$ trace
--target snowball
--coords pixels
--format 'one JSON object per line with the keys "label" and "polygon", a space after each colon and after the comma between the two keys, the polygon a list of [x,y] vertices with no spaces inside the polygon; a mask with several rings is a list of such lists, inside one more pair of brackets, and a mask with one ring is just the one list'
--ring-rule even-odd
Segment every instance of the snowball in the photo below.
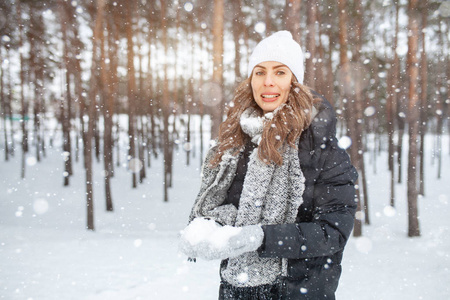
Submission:
{"label": "snowball", "polygon": [[214,220],[210,220],[202,218],[195,218],[186,228],[183,233],[184,238],[192,245],[195,245],[205,240],[214,232],[218,225]]}

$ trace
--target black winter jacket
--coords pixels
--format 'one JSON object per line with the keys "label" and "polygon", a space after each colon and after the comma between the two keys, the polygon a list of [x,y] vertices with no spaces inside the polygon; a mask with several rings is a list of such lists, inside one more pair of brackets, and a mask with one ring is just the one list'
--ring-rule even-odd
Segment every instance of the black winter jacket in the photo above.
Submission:
{"label": "black winter jacket", "polygon": [[[280,279],[281,299],[335,299],[335,293],[341,272],[341,264],[343,250],[353,228],[354,218],[356,208],[354,184],[357,178],[357,172],[351,164],[348,154],[337,145],[336,132],[336,117],[333,109],[327,100],[323,99],[317,108],[318,112],[311,124],[301,135],[299,143],[299,156],[302,171],[306,179],[302,205],[300,206],[295,224],[267,225],[263,226],[265,236],[263,244],[258,251],[261,257],[267,257],[288,258],[288,276]],[[249,155],[251,149],[246,148],[238,163],[237,173],[228,193],[226,203],[232,203],[238,205],[239,198],[242,191]]]}

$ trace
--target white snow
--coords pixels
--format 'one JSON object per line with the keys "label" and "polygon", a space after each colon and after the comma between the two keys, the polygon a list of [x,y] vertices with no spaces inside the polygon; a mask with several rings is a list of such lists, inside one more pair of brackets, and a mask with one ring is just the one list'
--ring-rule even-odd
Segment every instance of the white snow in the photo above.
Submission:
{"label": "white snow", "polygon": [[183,237],[192,245],[196,245],[203,241],[207,240],[209,236],[211,236],[216,229],[218,225],[214,220],[201,218],[196,218],[181,232]]}
{"label": "white snow", "polygon": [[[95,162],[94,185],[95,232],[85,231],[86,217],[84,175],[82,160],[74,164],[74,176],[70,178],[70,187],[63,187],[64,162],[60,145],[55,144],[55,148],[47,150],[47,157],[40,163],[29,159],[24,180],[20,179],[20,150],[10,162],[0,161],[0,288],[0,299],[78,299],[96,300],[103,299],[121,300],[128,299],[216,299],[219,285],[218,261],[204,261],[199,259],[196,263],[187,262],[186,257],[178,252],[178,236],[185,227],[191,207],[200,185],[200,158],[191,159],[191,166],[185,166],[185,153],[180,146],[175,156],[173,184],[168,203],[163,202],[162,167],[161,156],[152,162],[144,183],[136,189],[131,189],[131,175],[125,166],[117,167],[112,181],[114,212],[106,212],[103,187],[102,162]],[[362,238],[351,238],[344,253],[343,270],[336,298],[344,300],[358,299],[450,299],[450,208],[449,161],[448,136],[443,137],[442,178],[437,180],[437,160],[432,160],[434,140],[429,135],[427,142],[425,196],[419,199],[421,238],[407,238],[406,173],[402,184],[396,184],[396,209],[389,208],[389,180],[386,152],[376,157],[376,168],[371,167],[375,163],[372,156],[367,155],[370,199],[370,226],[364,226]],[[245,273],[240,280],[245,280]]]}
{"label": "white snow", "polygon": [[241,228],[239,227],[227,226],[229,225],[222,226],[217,223],[212,219],[200,218],[195,218],[185,229],[181,231],[181,235],[180,239],[187,241],[190,245],[194,246],[200,243],[204,243],[206,245],[211,246],[211,250],[224,250],[228,242],[231,237],[235,236],[241,232]]}

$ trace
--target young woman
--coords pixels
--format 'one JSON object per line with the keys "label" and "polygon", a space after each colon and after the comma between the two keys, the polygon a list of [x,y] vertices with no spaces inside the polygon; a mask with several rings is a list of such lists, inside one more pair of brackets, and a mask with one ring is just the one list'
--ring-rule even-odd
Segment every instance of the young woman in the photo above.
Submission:
{"label": "young woman", "polygon": [[183,232],[180,241],[180,251],[193,258],[221,259],[219,299],[334,299],[341,271],[341,261],[344,248],[353,227],[355,209],[354,186],[357,174],[345,151],[338,147],[336,136],[336,118],[332,107],[325,99],[302,84],[304,75],[303,54],[299,45],[288,31],[280,31],[261,41],[256,47],[249,60],[248,79],[239,86],[226,119],[221,125],[217,144],[209,150],[203,167],[201,187],[190,216],[190,223]]}

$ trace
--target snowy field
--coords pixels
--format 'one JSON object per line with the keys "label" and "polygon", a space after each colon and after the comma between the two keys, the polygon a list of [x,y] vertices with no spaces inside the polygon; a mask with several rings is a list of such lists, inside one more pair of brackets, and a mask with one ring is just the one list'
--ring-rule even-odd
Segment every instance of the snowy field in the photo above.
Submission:
{"label": "snowy field", "polygon": [[[74,164],[74,174],[68,187],[62,187],[63,161],[61,147],[50,149],[43,162],[36,164],[32,157],[27,160],[26,179],[20,180],[20,151],[10,162],[0,161],[0,281],[0,299],[18,299],[49,300],[56,299],[117,300],[216,299],[219,285],[218,261],[187,262],[186,257],[177,251],[177,235],[184,228],[192,204],[199,187],[199,156],[192,160],[190,166],[185,166],[185,153],[181,148],[176,154],[173,186],[170,190],[170,202],[162,202],[162,158],[152,161],[152,167],[147,170],[147,180],[136,189],[131,189],[131,175],[124,166],[116,169],[116,175],[112,180],[114,212],[105,212],[101,161],[95,163],[95,232],[85,231],[86,219],[84,173],[80,162]],[[426,154],[426,196],[419,199],[421,238],[407,238],[406,184],[396,185],[397,202],[395,210],[385,206],[389,203],[389,177],[385,152],[379,155],[376,162],[376,174],[367,156],[370,199],[370,226],[364,226],[364,238],[350,238],[343,260],[343,272],[336,297],[341,300],[362,299],[424,299],[441,300],[450,299],[450,178],[448,136],[443,141],[442,179],[437,179],[437,162],[432,162],[431,148]],[[430,136],[426,146],[432,147],[433,142]]]}

